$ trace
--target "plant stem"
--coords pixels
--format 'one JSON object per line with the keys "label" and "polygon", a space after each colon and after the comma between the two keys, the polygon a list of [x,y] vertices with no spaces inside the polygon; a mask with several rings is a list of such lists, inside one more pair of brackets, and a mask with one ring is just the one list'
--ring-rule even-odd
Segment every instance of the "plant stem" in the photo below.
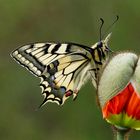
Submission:
{"label": "plant stem", "polygon": [[128,140],[129,136],[128,134],[129,134],[130,129],[126,129],[118,128],[117,126],[116,131],[115,139],[116,138],[115,140]]}
{"label": "plant stem", "polygon": [[126,132],[122,131],[117,131],[116,138],[118,140],[128,140],[124,137],[126,137]]}

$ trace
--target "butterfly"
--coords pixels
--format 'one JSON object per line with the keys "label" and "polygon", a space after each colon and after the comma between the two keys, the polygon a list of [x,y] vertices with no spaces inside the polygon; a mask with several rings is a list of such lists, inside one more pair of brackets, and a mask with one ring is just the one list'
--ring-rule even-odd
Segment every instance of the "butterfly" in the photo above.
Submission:
{"label": "butterfly", "polygon": [[67,99],[71,96],[73,95],[73,99],[76,99],[78,92],[83,84],[91,78],[93,83],[95,87],[97,86],[97,82],[98,72],[101,68],[105,59],[107,58],[109,52],[111,51],[108,46],[108,42],[110,38],[111,34],[110,32],[105,39],[98,42],[93,45],[94,46],[88,47],[89,46],[73,43],[57,43],[53,42],[39,43],[28,44],[21,47],[20,47],[12,52],[11,55],[17,62],[28,70],[33,74],[38,77],[41,78],[40,86],[42,89],[42,95],[44,96],[44,100],[40,106],[44,105],[48,102],[54,102],[60,105],[63,105],[66,100]]}

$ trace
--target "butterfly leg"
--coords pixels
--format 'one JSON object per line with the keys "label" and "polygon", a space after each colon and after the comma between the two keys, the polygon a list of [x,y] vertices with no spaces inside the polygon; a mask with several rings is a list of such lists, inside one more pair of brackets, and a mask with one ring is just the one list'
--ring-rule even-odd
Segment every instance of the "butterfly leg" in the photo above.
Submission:
{"label": "butterfly leg", "polygon": [[79,92],[76,88],[73,93],[73,101],[75,101],[77,99],[78,93]]}

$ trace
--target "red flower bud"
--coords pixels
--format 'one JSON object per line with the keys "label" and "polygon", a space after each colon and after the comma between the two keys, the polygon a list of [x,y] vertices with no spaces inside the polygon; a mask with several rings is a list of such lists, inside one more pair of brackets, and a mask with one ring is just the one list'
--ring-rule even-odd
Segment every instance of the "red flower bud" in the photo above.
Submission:
{"label": "red flower bud", "polygon": [[103,117],[110,123],[117,126],[127,128],[140,129],[140,60],[138,56],[136,54],[132,53],[120,53],[112,58],[105,67],[100,79],[99,82],[98,88],[99,102],[101,106]]}

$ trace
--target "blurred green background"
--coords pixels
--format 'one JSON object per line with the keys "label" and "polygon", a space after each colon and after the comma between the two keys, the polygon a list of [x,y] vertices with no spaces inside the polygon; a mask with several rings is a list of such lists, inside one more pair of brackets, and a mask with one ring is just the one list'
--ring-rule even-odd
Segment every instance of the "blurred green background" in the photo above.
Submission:
{"label": "blurred green background", "polygon": [[[113,32],[110,44],[110,48],[115,51],[124,50],[133,50],[140,53],[140,0],[105,0],[107,1],[99,0],[24,0],[0,0],[0,75],[0,85],[1,90],[0,97],[0,105],[1,109],[0,114],[0,139],[3,140],[103,140],[109,140],[113,139],[112,131],[109,125],[102,119],[102,115],[96,102],[95,91],[90,80],[82,89],[79,94],[78,99],[74,102],[70,99],[66,102],[64,106],[60,107],[55,104],[49,103],[39,110],[36,110],[42,101],[41,90],[38,85],[39,85],[40,80],[32,75],[25,69],[21,67],[10,58],[9,53],[16,48],[21,45],[32,42],[57,41],[68,41],[75,42],[91,46],[93,44],[99,40],[99,29],[100,23],[99,18],[102,17],[105,21],[104,30],[110,25],[117,14],[121,17],[115,26],[110,30]],[[130,140],[140,139],[140,133],[135,131],[134,131],[131,136]]]}

